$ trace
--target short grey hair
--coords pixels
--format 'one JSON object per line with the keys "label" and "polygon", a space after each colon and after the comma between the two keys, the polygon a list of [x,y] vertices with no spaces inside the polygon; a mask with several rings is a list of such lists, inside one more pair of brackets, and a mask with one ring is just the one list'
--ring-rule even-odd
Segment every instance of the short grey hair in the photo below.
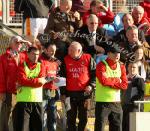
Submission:
{"label": "short grey hair", "polygon": [[132,13],[135,11],[139,11],[137,12],[142,11],[140,12],[144,13],[144,8],[141,6],[135,6],[132,11]]}
{"label": "short grey hair", "polygon": [[82,46],[79,42],[75,41],[74,41],[69,45],[72,46],[77,49],[80,49],[82,52]]}
{"label": "short grey hair", "polygon": [[90,14],[88,18],[88,22],[90,19],[90,21],[94,19],[97,19],[98,22],[98,17],[94,14]]}

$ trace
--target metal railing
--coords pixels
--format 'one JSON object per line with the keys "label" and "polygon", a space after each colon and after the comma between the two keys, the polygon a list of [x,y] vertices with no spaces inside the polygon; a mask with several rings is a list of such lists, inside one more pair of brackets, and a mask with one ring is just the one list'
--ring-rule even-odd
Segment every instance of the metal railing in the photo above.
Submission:
{"label": "metal railing", "polygon": [[[3,24],[10,26],[13,26],[18,27],[22,26],[22,14],[18,13],[15,13],[14,8],[14,1],[16,0],[1,0],[2,8],[2,20]],[[121,10],[126,8],[127,9],[128,9],[130,13],[131,11],[131,9],[135,6],[140,4],[138,3],[144,0],[103,0],[113,11],[113,12],[117,13],[121,8]],[[55,6],[58,6],[60,0],[55,0]]]}
{"label": "metal railing", "polygon": [[22,26],[22,14],[16,13],[15,14],[14,7],[14,0],[1,0],[2,4],[2,23],[8,26],[16,26],[14,27]]}
{"label": "metal railing", "polygon": [[140,112],[141,104],[150,104],[150,101],[134,101],[135,104],[138,104],[138,112]]}

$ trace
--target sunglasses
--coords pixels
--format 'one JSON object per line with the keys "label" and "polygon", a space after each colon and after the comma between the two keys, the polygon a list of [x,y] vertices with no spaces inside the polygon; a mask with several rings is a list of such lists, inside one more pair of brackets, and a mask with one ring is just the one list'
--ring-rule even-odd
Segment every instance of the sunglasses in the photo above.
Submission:
{"label": "sunglasses", "polygon": [[95,25],[99,23],[93,22],[89,23],[92,25],[96,24]]}

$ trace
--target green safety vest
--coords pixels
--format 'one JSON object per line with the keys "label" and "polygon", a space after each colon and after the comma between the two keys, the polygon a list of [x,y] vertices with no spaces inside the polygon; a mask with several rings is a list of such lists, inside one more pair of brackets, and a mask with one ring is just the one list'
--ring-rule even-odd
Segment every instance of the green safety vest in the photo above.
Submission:
{"label": "green safety vest", "polygon": [[[42,87],[38,87],[38,88],[26,86],[21,86],[23,87],[19,87],[19,89],[17,91],[17,102],[42,102],[42,96],[43,98],[42,93]],[[29,69],[25,61],[24,63],[24,67],[27,78],[31,79],[33,78],[37,78],[40,72],[41,68],[41,63],[38,62],[35,69],[31,70]]]}
{"label": "green safety vest", "polygon": [[[120,90],[118,89],[110,88],[112,87],[102,85],[99,81],[97,77],[96,80],[96,87],[95,98],[96,102],[116,102],[120,101]],[[101,61],[105,64],[106,68],[106,77],[109,78],[116,78],[114,77],[120,78],[121,76],[121,70],[119,62],[117,64],[117,68],[114,70],[111,69],[106,61]]]}

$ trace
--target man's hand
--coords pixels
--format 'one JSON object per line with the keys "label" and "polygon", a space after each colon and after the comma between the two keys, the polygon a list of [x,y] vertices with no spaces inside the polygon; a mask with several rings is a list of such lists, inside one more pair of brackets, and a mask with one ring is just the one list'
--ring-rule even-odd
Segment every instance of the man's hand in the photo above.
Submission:
{"label": "man's hand", "polygon": [[102,4],[100,4],[98,8],[98,11],[101,12],[107,12],[108,10],[108,8]]}
{"label": "man's hand", "polygon": [[30,41],[26,41],[25,44],[28,46],[32,46],[32,43]]}
{"label": "man's hand", "polygon": [[92,87],[91,86],[87,86],[85,89],[85,93],[89,94],[89,96],[92,91]]}
{"label": "man's hand", "polygon": [[38,82],[43,85],[47,82],[45,78],[46,77],[40,77],[42,78],[38,78]]}
{"label": "man's hand", "polygon": [[79,12],[75,11],[74,16],[77,20],[80,20],[80,16]]}

